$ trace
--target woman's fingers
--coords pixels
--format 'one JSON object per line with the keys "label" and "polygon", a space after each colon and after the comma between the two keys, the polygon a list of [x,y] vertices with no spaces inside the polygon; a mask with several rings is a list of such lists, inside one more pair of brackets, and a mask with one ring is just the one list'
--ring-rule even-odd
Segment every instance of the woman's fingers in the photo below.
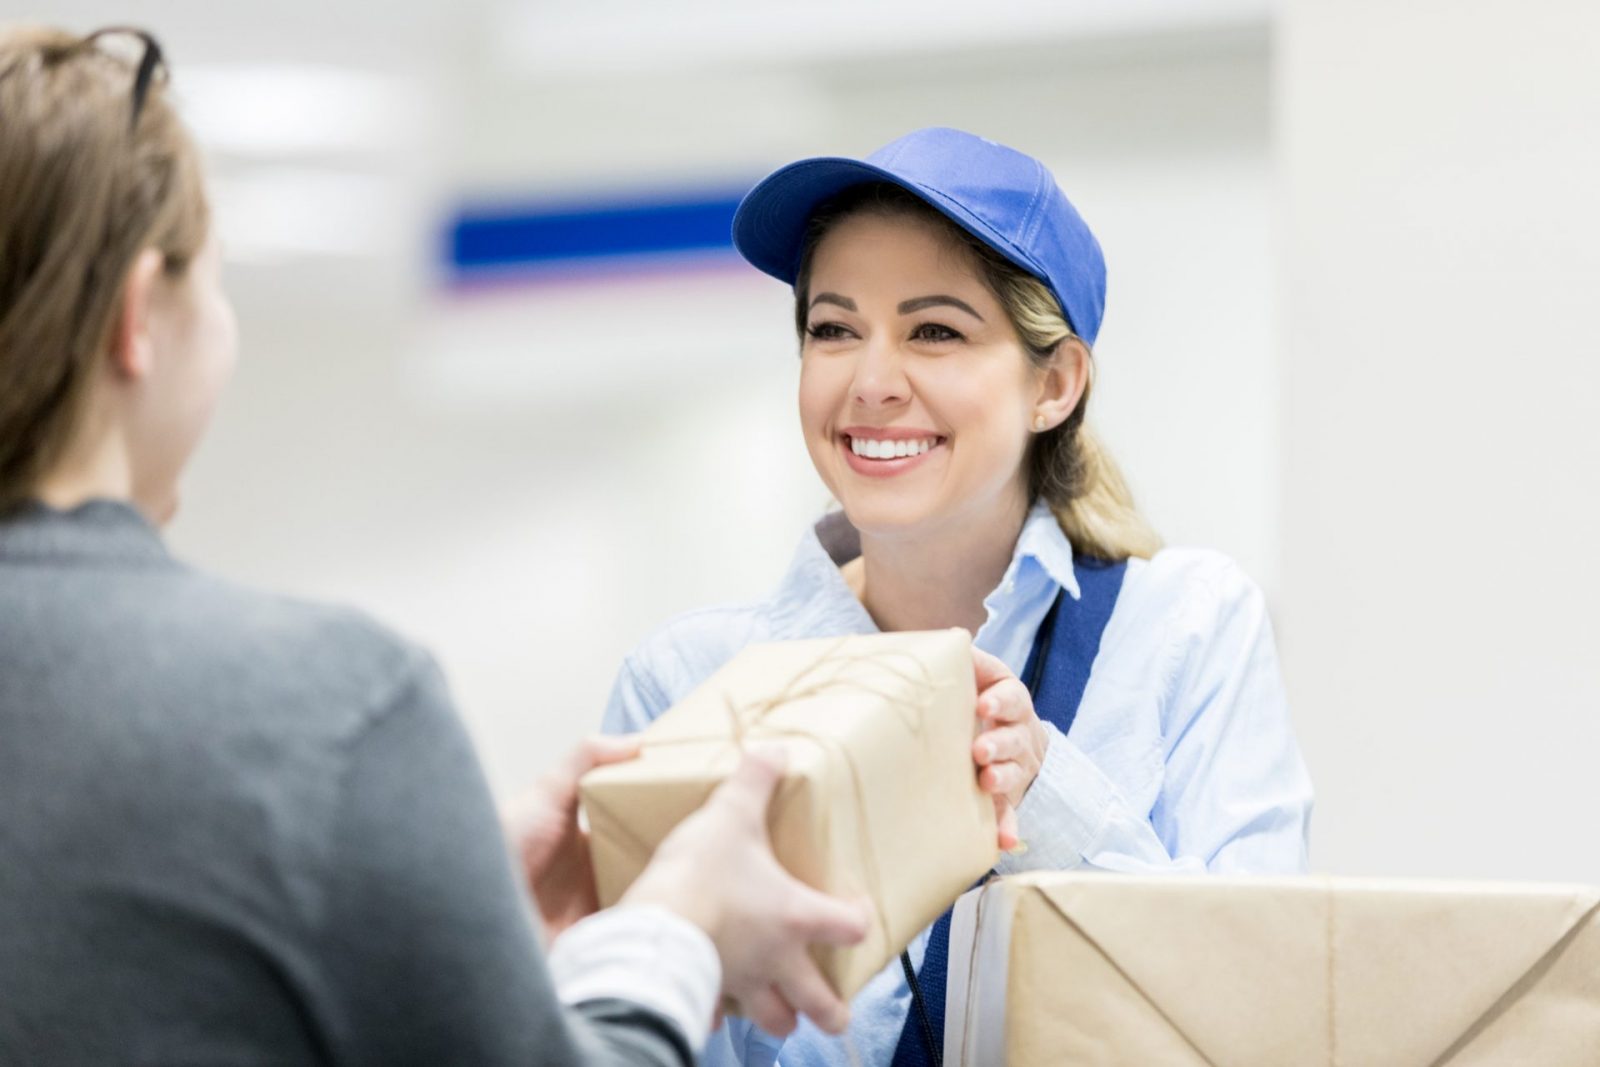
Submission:
{"label": "woman's fingers", "polygon": [[993,764],[983,769],[979,776],[979,786],[985,792],[994,795],[1010,797],[1019,794],[1024,786],[1032,779],[1032,775],[1016,762]]}
{"label": "woman's fingers", "polygon": [[1050,735],[1034,709],[1031,695],[1023,684],[993,657],[974,649],[974,660],[980,684],[987,679],[990,684],[980,690],[976,711],[985,729],[973,741],[972,754],[975,764],[980,768],[979,785],[987,792],[1007,795],[1013,804],[1018,804],[1043,765]]}
{"label": "woman's fingers", "polygon": [[740,997],[740,1013],[769,1034],[780,1037],[787,1036],[795,1029],[797,1022],[795,1010],[786,1002],[774,987],[767,986]]}
{"label": "woman's fingers", "polygon": [[808,1017],[827,1033],[837,1034],[843,1032],[849,1021],[849,1008],[826,981],[809,955],[802,950],[779,978],[778,991],[784,1001],[795,1011]]}
{"label": "woman's fingers", "polygon": [[980,767],[1001,762],[1023,760],[1034,752],[1033,737],[1027,729],[1018,724],[982,732],[974,739],[972,750],[974,762]]}
{"label": "woman's fingers", "polygon": [[1041,738],[1026,725],[1016,724],[980,734],[973,742],[972,755],[978,770],[978,785],[985,793],[1008,796],[1013,803],[1018,803],[1039,772],[1044,756]]}
{"label": "woman's fingers", "polygon": [[974,646],[972,650],[977,691],[981,693],[997,683],[1009,678],[1014,679],[1015,677],[1005,663],[998,658]]}
{"label": "woman's fingers", "polygon": [[641,745],[639,734],[618,735],[592,735],[584,739],[573,754],[572,766],[579,776],[596,767],[628,760],[638,755]]}
{"label": "woman's fingers", "polygon": [[789,930],[805,941],[835,945],[852,945],[864,940],[874,914],[869,898],[848,902],[796,882],[787,912],[786,924]]}
{"label": "woman's fingers", "polygon": [[997,824],[997,842],[1000,849],[1008,852],[1017,847],[1020,840],[1016,812],[1007,798],[1002,795],[997,795],[993,797],[995,803]]}
{"label": "woman's fingers", "polygon": [[799,882],[775,860],[764,816],[782,772],[784,750],[764,751],[753,745],[732,775],[717,788],[705,805],[666,836],[649,864],[623,897],[625,903],[663,906],[694,922],[710,936],[722,962],[723,994],[738,1001],[738,1011],[771,1034],[784,1035],[795,1029],[797,1009],[811,1013],[824,1028],[843,1025],[846,1009],[824,982],[808,952],[809,944],[855,944],[867,934],[873,916],[860,901],[837,900]]}
{"label": "woman's fingers", "polygon": [[538,804],[575,816],[578,803],[578,781],[587,772],[597,767],[634,758],[640,750],[638,735],[592,735],[586,738],[553,769],[540,779],[537,786]]}
{"label": "woman's fingers", "polygon": [[977,704],[977,715],[990,724],[999,725],[1021,722],[1035,716],[1031,695],[1021,681],[1013,677],[1008,677],[980,692]]}
{"label": "woman's fingers", "polygon": [[586,738],[570,753],[550,779],[564,784],[569,783],[575,789],[577,780],[590,770],[597,767],[634,758],[640,750],[640,742],[637,734],[623,735],[592,735]]}

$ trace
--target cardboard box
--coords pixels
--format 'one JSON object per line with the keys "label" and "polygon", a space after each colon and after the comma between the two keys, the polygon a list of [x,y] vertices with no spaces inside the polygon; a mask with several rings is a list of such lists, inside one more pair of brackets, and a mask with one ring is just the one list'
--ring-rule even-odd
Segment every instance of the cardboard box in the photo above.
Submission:
{"label": "cardboard box", "polygon": [[978,789],[970,747],[976,731],[974,668],[966,632],[948,631],[861,636],[756,645],[745,650],[643,732],[639,759],[593,770],[580,783],[601,904],[613,904],[644,868],[658,843],[734,769],[746,741],[778,742],[788,751],[788,766],[768,815],[774,852],[785,868],[812,887],[849,899],[868,895],[876,905],[877,919],[865,942],[850,948],[815,948],[819,966],[841,996],[850,997],[994,864],[997,854],[993,801]]}
{"label": "cardboard box", "polygon": [[1323,879],[1154,878],[1046,872],[996,880],[961,898],[952,925],[944,1058],[947,1067],[1057,1065],[1215,1065],[1219,1067],[1510,1067],[1595,1067],[1600,1061],[1600,890],[1584,887]]}

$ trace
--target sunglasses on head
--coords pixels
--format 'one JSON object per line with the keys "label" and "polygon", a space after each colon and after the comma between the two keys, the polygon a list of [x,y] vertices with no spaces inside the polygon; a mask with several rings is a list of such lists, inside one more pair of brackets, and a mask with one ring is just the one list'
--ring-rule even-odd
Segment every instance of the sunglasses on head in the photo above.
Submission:
{"label": "sunglasses on head", "polygon": [[131,27],[108,27],[89,34],[80,42],[83,48],[97,50],[134,65],[137,57],[131,93],[130,130],[136,127],[151,86],[158,74],[165,74],[166,68],[160,43],[147,31]]}

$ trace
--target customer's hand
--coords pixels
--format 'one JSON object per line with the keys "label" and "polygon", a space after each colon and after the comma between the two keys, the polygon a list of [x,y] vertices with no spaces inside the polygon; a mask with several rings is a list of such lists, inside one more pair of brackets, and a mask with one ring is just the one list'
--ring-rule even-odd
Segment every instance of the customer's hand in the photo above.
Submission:
{"label": "customer's hand", "polygon": [[974,647],[973,652],[978,694],[976,708],[982,729],[971,746],[980,788],[993,796],[999,829],[999,848],[1009,851],[1019,845],[1016,808],[1040,771],[1050,738],[1035,711],[1029,691],[1001,660]]}
{"label": "customer's hand", "polygon": [[827,983],[806,948],[813,942],[841,945],[859,942],[867,933],[871,907],[864,902],[846,903],[805,886],[786,872],[772,854],[766,826],[766,811],[782,770],[782,748],[747,754],[735,773],[715,791],[706,804],[677,827],[659,846],[651,863],[623,897],[623,904],[651,904],[665,907],[695,923],[709,935],[722,959],[725,996],[736,1002],[738,1012],[769,1033],[781,1036],[792,1032],[800,1012],[828,1032],[841,1032],[848,1021],[848,1006]]}
{"label": "customer's hand", "polygon": [[502,810],[502,822],[513,855],[528,890],[534,896],[549,939],[599,908],[587,836],[578,825],[578,779],[595,767],[634,758],[640,748],[634,736],[600,737],[587,739],[563,763],[526,794]]}

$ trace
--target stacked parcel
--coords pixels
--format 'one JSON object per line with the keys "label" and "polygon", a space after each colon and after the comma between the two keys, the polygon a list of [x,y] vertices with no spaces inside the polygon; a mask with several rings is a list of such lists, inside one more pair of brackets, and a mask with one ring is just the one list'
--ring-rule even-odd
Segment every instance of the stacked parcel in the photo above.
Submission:
{"label": "stacked parcel", "polygon": [[1307,879],[1151,878],[1053,872],[996,880],[961,898],[952,925],[944,1061],[948,1066],[1133,1065],[1248,1067],[1482,1067],[1525,1064],[1543,1067],[1593,1067],[1600,1062],[1600,889],[1577,887]]}

